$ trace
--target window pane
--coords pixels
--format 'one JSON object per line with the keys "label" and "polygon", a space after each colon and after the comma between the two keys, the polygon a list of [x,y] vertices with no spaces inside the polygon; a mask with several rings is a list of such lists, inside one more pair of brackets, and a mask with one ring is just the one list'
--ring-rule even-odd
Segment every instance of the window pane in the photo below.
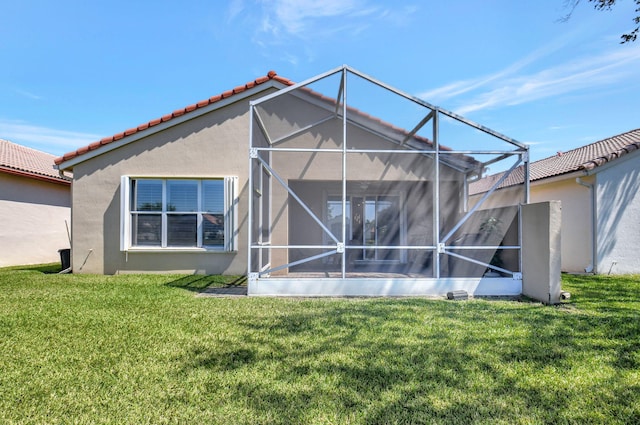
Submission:
{"label": "window pane", "polygon": [[193,214],[169,214],[167,217],[167,246],[196,246],[197,242],[197,238],[196,234],[197,230],[197,215]]}
{"label": "window pane", "polygon": [[[342,198],[338,196],[329,196],[327,202],[327,224],[332,233],[336,238],[341,239],[342,237]],[[347,198],[345,207],[346,209],[346,239],[347,241],[351,239],[350,223],[350,200]]]}
{"label": "window pane", "polygon": [[[367,246],[377,246],[376,229],[376,197],[366,197],[364,213],[365,219],[364,224],[365,228],[364,239],[364,244]],[[375,259],[375,249],[366,249],[365,256],[368,259]]]}
{"label": "window pane", "polygon": [[198,208],[197,195],[197,181],[189,180],[169,180],[167,183],[167,211],[188,212],[196,212]]}
{"label": "window pane", "polygon": [[215,213],[223,213],[224,209],[224,180],[205,180],[202,182],[203,200],[203,211]]}
{"label": "window pane", "polygon": [[[400,235],[400,216],[399,197],[395,196],[379,196],[376,211],[376,224],[377,246],[396,246],[401,244]],[[382,250],[377,250],[377,259],[382,260],[400,260],[400,250]]]}
{"label": "window pane", "polygon": [[224,245],[224,218],[223,214],[203,214],[203,245],[210,246],[217,246]]}
{"label": "window pane", "polygon": [[132,246],[161,246],[161,215],[157,214],[132,214]]}
{"label": "window pane", "polygon": [[132,203],[135,207],[137,211],[162,211],[162,180],[134,180],[134,189],[133,193],[135,197],[135,202]]}

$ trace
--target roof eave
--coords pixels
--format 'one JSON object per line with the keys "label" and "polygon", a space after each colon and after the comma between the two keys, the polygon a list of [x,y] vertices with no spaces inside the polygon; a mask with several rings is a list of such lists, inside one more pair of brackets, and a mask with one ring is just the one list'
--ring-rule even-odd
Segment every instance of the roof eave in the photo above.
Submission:
{"label": "roof eave", "polygon": [[34,173],[7,167],[3,166],[0,166],[0,172],[17,176],[24,177],[56,184],[67,186],[71,186],[71,181],[69,180]]}
{"label": "roof eave", "polygon": [[273,88],[280,89],[288,85],[274,78],[238,93],[205,106],[158,124],[136,132],[130,135],[126,135],[120,139],[105,143],[100,146],[79,155],[73,157],[67,160],[63,160],[57,164],[56,168],[63,171],[72,169],[76,165],[136,141],[180,124],[242,100],[261,92]]}

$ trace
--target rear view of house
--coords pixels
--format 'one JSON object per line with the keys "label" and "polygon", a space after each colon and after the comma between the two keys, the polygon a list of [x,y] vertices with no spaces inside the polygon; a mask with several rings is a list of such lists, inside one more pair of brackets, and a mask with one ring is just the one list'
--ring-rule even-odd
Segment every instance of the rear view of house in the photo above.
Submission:
{"label": "rear view of house", "polygon": [[528,146],[404,93],[346,66],[296,84],[273,73],[69,153],[55,160],[61,170],[73,171],[73,272],[87,273],[170,272],[220,274],[248,274],[250,295],[402,295],[439,294],[455,288],[486,295],[521,294],[523,273],[520,204],[527,204],[528,190],[523,183],[507,207],[484,209],[468,205],[468,185],[482,176],[488,164],[511,172],[528,161]]}
{"label": "rear view of house", "polygon": [[0,139],[0,242],[0,267],[15,265],[47,263],[60,261],[59,249],[69,249],[69,236],[67,232],[70,219],[71,194],[70,189],[71,179],[60,175],[54,167],[55,156]]}

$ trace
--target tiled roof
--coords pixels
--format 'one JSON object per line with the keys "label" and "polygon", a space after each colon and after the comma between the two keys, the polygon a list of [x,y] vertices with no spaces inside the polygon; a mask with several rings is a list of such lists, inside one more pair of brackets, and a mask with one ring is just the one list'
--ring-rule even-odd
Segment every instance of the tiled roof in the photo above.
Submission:
{"label": "tiled roof", "polygon": [[71,152],[65,154],[61,157],[55,159],[55,164],[59,165],[63,162],[77,157],[123,138],[163,123],[205,107],[240,93],[271,80],[290,86],[294,84],[291,80],[278,76],[275,71],[269,71],[267,75],[256,79],[245,84],[185,107],[174,111],[159,118],[155,119],[112,136],[107,137]]}
{"label": "tiled roof", "polygon": [[[636,129],[566,152],[558,152],[556,155],[530,163],[530,182],[582,170],[589,171],[612,161],[640,148],[640,129]],[[470,193],[482,193],[490,189],[493,184],[503,176],[504,172],[482,178],[470,185]],[[523,167],[519,167],[501,183],[500,188],[507,187],[523,183],[524,179]]]}
{"label": "tiled roof", "polygon": [[70,179],[65,177],[61,177],[56,169],[54,169],[54,162],[55,156],[2,139],[0,139],[0,172],[21,175],[28,177],[65,184],[70,184]]}

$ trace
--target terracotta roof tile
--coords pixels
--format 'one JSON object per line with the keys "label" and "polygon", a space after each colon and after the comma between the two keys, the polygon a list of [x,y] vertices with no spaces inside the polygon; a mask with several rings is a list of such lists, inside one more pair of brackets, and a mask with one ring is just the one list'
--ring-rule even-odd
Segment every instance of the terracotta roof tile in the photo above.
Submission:
{"label": "terracotta roof tile", "polygon": [[[640,149],[640,129],[636,129],[565,152],[559,152],[553,156],[530,163],[530,182],[583,170],[592,170],[636,150]],[[483,193],[490,189],[494,182],[500,179],[505,172],[501,172],[484,178],[475,182],[470,185],[470,193]],[[524,180],[523,168],[519,167],[505,179],[500,188],[521,184]]]}
{"label": "terracotta roof tile", "polygon": [[56,169],[54,169],[54,162],[55,156],[50,154],[13,143],[4,139],[0,139],[0,172],[4,172],[22,175],[48,181],[65,184],[70,184],[70,179],[65,177],[61,177]]}
{"label": "terracotta roof tile", "polygon": [[267,75],[248,82],[245,84],[217,95],[177,110],[170,114],[165,115],[138,126],[112,136],[103,138],[100,142],[95,142],[71,152],[66,153],[61,157],[56,158],[54,162],[58,165],[65,161],[78,157],[101,146],[118,140],[175,118],[194,111],[199,108],[202,108],[219,101],[271,80],[273,80],[285,85],[290,86],[294,84],[291,80],[278,76],[275,71],[269,71]]}

